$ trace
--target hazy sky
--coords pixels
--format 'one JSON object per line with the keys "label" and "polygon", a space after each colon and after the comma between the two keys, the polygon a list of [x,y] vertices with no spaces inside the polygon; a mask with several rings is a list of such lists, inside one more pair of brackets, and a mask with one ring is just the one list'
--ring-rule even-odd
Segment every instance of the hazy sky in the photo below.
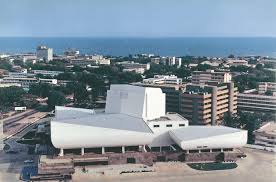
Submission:
{"label": "hazy sky", "polygon": [[0,0],[0,36],[61,36],[122,37],[127,36],[150,37],[162,37],[217,36],[271,36],[276,37],[276,0]]}

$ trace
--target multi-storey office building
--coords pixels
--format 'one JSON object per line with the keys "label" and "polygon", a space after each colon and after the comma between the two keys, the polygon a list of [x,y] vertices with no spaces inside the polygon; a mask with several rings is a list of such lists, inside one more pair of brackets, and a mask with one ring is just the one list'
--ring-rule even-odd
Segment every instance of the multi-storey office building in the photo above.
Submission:
{"label": "multi-storey office building", "polygon": [[198,85],[194,84],[186,85],[186,91],[181,94],[180,113],[186,118],[191,121],[191,124],[196,124],[207,125],[211,124],[214,125],[220,124],[222,120],[225,113],[234,114],[237,112],[237,89],[234,85],[234,83],[217,83],[213,82],[208,85]]}
{"label": "multi-storey office building", "polygon": [[54,60],[53,59],[53,49],[51,48],[49,48],[45,46],[38,46],[37,49],[37,57],[38,59],[42,59],[46,61],[46,62]]}
{"label": "multi-storey office building", "polygon": [[195,84],[205,84],[207,82],[231,82],[232,79],[232,75],[228,72],[216,72],[213,70],[208,70],[206,71],[196,71],[192,72],[192,83]]}
{"label": "multi-storey office building", "polygon": [[276,113],[276,96],[272,96],[262,95],[255,93],[239,93],[238,96],[238,108],[239,110],[248,111],[254,111],[265,112],[269,113],[274,114]]}

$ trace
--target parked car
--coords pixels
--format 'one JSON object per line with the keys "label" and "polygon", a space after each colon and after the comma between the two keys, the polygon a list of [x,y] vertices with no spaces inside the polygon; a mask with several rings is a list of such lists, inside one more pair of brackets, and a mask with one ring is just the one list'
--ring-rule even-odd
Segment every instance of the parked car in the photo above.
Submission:
{"label": "parked car", "polygon": [[35,162],[32,160],[25,160],[24,163],[27,164]]}

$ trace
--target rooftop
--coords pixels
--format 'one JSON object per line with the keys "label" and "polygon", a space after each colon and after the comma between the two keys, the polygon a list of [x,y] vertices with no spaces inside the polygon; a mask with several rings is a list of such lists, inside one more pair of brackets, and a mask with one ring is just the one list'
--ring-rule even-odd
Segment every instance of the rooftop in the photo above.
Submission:
{"label": "rooftop", "polygon": [[89,126],[95,127],[108,128],[122,130],[151,133],[152,132],[151,130],[142,118],[140,118],[132,116],[125,114],[112,114],[102,113],[94,114],[93,110],[86,109],[76,108],[56,107],[56,116],[53,120],[53,122],[58,122],[60,123],[71,124]]}
{"label": "rooftop", "polygon": [[276,136],[276,122],[269,122],[267,123],[261,127],[257,130],[255,132],[259,133],[263,133],[267,134],[274,135]]}
{"label": "rooftop", "polygon": [[174,135],[175,136],[180,140],[191,140],[212,137],[220,135],[224,135],[234,133],[244,131],[239,129],[221,126],[188,126],[190,127],[185,127],[173,130],[170,131],[170,135]]}
{"label": "rooftop", "polygon": [[159,118],[153,119],[154,120],[149,120],[146,122],[161,121],[179,121],[188,120],[184,118],[180,115],[176,113],[170,112],[169,111],[166,115]]}

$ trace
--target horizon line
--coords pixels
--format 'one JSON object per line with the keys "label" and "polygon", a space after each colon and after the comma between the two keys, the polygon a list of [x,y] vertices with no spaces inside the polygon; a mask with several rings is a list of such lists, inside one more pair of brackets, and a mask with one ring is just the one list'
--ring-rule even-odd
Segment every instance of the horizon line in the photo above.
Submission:
{"label": "horizon line", "polygon": [[147,38],[151,39],[160,38],[276,38],[276,36],[1,36],[0,34],[0,38]]}

